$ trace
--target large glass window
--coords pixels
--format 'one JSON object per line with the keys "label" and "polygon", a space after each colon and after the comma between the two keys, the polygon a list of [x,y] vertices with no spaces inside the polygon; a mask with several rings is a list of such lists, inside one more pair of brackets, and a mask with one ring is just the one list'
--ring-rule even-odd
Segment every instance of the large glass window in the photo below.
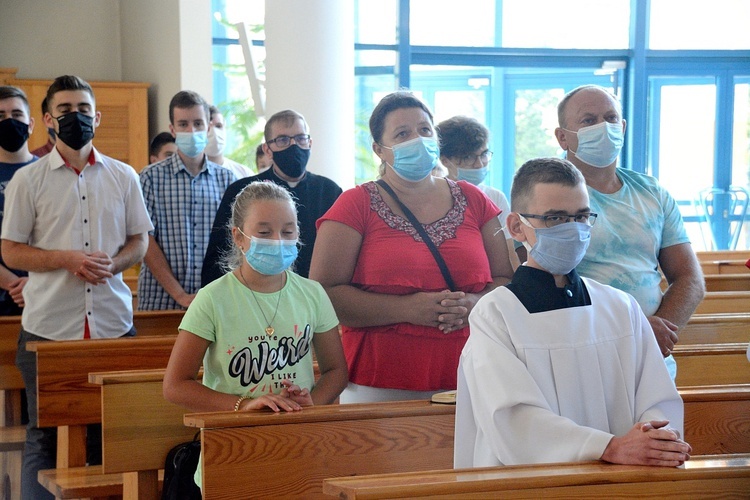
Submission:
{"label": "large glass window", "polygon": [[744,198],[750,197],[750,76],[735,77],[734,94],[734,111],[733,134],[732,163],[732,178],[731,182],[733,195],[739,206],[733,211],[733,215],[738,217],[730,228],[736,248],[750,248],[750,221],[745,219],[749,217],[746,209],[744,213],[740,209]]}
{"label": "large glass window", "polygon": [[747,24],[750,19],[750,3],[746,0],[713,0],[709,2],[687,2],[683,0],[650,0],[651,11],[650,15],[649,48],[666,50],[687,49],[706,50],[715,49],[750,49],[750,31]]}
{"label": "large glass window", "polygon": [[459,2],[452,0],[410,0],[410,42],[414,45],[459,46],[490,47],[495,46],[495,12],[496,0],[463,0]]}

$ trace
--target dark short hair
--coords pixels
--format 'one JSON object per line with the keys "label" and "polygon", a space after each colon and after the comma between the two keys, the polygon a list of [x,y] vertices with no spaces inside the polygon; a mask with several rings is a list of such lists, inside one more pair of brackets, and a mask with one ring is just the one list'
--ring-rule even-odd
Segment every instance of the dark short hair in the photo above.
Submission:
{"label": "dark short hair", "polygon": [[64,75],[56,78],[47,90],[46,99],[47,111],[49,111],[49,106],[53,99],[55,94],[62,91],[83,91],[88,92],[94,102],[95,102],[95,98],[93,90],[89,83],[79,77],[71,75]]}
{"label": "dark short hair", "polygon": [[303,115],[293,110],[287,109],[278,112],[272,115],[268,120],[264,128],[264,136],[266,141],[272,140],[271,134],[273,126],[277,123],[281,123],[288,127],[294,124],[294,121],[301,120],[307,133],[309,133],[309,127]]}
{"label": "dark short hair", "polygon": [[176,108],[187,109],[196,106],[200,106],[204,109],[204,113],[207,121],[210,121],[209,105],[207,103],[197,92],[187,90],[183,90],[174,95],[170,102],[169,109],[169,115],[170,123],[174,125],[174,109]]}
{"label": "dark short hair", "polygon": [[27,114],[30,114],[30,108],[27,96],[22,89],[14,86],[0,86],[0,100],[15,98],[19,98],[24,103],[26,110]]}
{"label": "dark short hair", "polygon": [[428,116],[432,124],[433,116],[426,104],[419,99],[411,91],[397,91],[384,96],[373,110],[369,122],[370,133],[373,139],[376,143],[380,143],[384,132],[386,116],[390,113],[398,109],[411,108],[418,108],[423,110]]}
{"label": "dark short hair", "polygon": [[214,115],[219,114],[223,114],[216,105],[209,105],[209,121],[213,119]]}
{"label": "dark short hair", "polygon": [[541,183],[556,184],[572,187],[585,183],[585,179],[578,169],[568,160],[554,157],[538,158],[529,160],[522,165],[515,174],[511,191],[511,211],[516,212],[525,211],[536,185]]}
{"label": "dark short hair", "polygon": [[170,143],[175,143],[175,138],[168,132],[162,132],[158,134],[151,140],[149,150],[149,154],[154,156],[158,155],[163,145]]}
{"label": "dark short hair", "polygon": [[558,104],[557,110],[558,118],[558,123],[560,127],[567,127],[565,112],[568,104],[571,98],[578,93],[585,90],[597,90],[609,95],[616,104],[620,115],[622,115],[621,103],[618,98],[607,89],[601,86],[592,84],[587,84],[575,88],[566,94]]}
{"label": "dark short hair", "polygon": [[470,155],[487,144],[489,137],[489,130],[477,120],[473,118],[465,116],[455,116],[439,123],[436,127],[439,139],[441,155],[448,158],[459,158]]}
{"label": "dark short hair", "polygon": [[256,160],[260,157],[265,155],[265,153],[263,149],[263,145],[261,142],[256,148],[255,152]]}

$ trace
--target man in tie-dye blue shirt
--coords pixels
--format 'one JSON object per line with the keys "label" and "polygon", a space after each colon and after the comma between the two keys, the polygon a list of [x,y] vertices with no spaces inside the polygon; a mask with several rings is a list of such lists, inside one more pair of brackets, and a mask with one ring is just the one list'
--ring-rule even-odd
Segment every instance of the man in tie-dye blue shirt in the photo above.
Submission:
{"label": "man in tie-dye blue shirt", "polygon": [[[629,170],[617,168],[617,158],[622,147],[626,123],[622,118],[621,107],[617,99],[602,87],[588,85],[569,91],[558,106],[559,127],[555,131],[556,138],[572,163],[583,173],[588,187],[591,209],[599,214],[585,258],[576,269],[580,274],[625,291],[634,296],[648,318],[673,379],[677,373],[671,352],[678,339],[679,328],[684,327],[705,293],[703,274],[684,228],[682,218],[676,202],[655,178]],[[662,293],[660,267],[669,284],[668,290]]]}

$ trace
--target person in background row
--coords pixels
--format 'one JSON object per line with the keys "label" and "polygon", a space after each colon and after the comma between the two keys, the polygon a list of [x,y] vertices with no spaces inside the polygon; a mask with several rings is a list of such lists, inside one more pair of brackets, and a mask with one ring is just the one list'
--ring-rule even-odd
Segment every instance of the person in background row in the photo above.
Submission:
{"label": "person in background row", "polygon": [[256,149],[255,156],[256,169],[258,173],[264,172],[270,168],[272,164],[272,161],[269,161],[266,156],[263,148],[263,144],[261,142]]}
{"label": "person in background row", "polygon": [[313,255],[310,277],[322,284],[330,296],[342,325],[342,338],[350,374],[350,383],[340,398],[342,403],[429,398],[433,393],[455,388],[459,355],[469,334],[467,316],[480,296],[510,279],[512,272],[508,251],[498,218],[500,211],[475,185],[431,176],[440,154],[431,111],[410,92],[400,91],[385,96],[373,110],[370,120],[373,150],[382,161],[379,181],[365,183],[345,192],[318,222],[319,232]]}
{"label": "person in background row", "polygon": [[161,132],[152,139],[149,150],[149,160],[151,164],[159,162],[168,158],[177,152],[177,148],[174,137],[168,132]]}
{"label": "person in background row", "polygon": [[226,147],[226,124],[224,116],[216,106],[209,106],[211,127],[208,132],[208,140],[205,151],[209,160],[233,172],[238,179],[240,179],[253,175],[253,171],[248,167],[228,158],[223,155]]}
{"label": "person in background row", "polygon": [[[297,254],[297,212],[290,194],[281,186],[268,182],[254,182],[242,189],[232,205],[230,224],[233,245],[225,260],[230,271],[201,290],[185,314],[164,378],[164,397],[193,411],[236,411],[265,408],[275,411],[297,411],[307,406],[333,403],[347,383],[346,365],[337,326],[338,321],[329,299],[319,284],[299,276],[289,269]],[[312,348],[320,369],[320,378],[316,381],[314,377]],[[201,485],[201,465],[196,470],[196,484]],[[202,365],[204,370],[202,383],[195,380]]]}
{"label": "person in background row", "polygon": [[226,229],[231,216],[231,206],[235,197],[245,186],[257,181],[270,181],[282,186],[290,192],[297,203],[298,217],[300,229],[299,240],[299,255],[295,262],[294,271],[301,276],[308,277],[311,258],[317,232],[315,222],[331,207],[342,191],[336,183],[326,177],[308,171],[307,167],[313,143],[307,123],[302,115],[292,110],[285,110],[274,114],[268,119],[264,130],[265,142],[262,146],[266,159],[272,163],[271,168],[259,174],[239,180],[227,189],[215,218],[203,266],[201,283],[204,286],[225,274],[226,270],[222,264],[222,255],[230,249],[232,244],[230,235]]}
{"label": "person in background row", "polygon": [[149,238],[149,246],[138,278],[138,310],[180,309],[189,306],[200,286],[200,273],[208,242],[211,225],[225,190],[237,179],[232,172],[210,161],[204,152],[207,142],[207,134],[210,127],[208,105],[200,95],[191,91],[179,91],[170,102],[170,131],[175,138],[178,153],[160,162],[150,165],[141,172],[140,177],[144,197],[154,229]]}
{"label": "person in background row", "polygon": [[[623,143],[626,126],[619,101],[603,87],[587,85],[575,89],[564,96],[558,106],[559,127],[555,131],[555,135],[568,160],[580,170],[586,181],[592,210],[600,214],[604,220],[593,228],[592,242],[577,270],[580,274],[629,293],[634,296],[648,318],[673,379],[676,375],[676,365],[671,352],[678,340],[679,330],[685,325],[705,294],[705,283],[699,262],[690,244],[677,203],[655,178],[616,166]],[[661,284],[662,277],[660,269],[669,284],[667,290],[662,293]]]}
{"label": "person in background row", "polygon": [[[55,129],[51,127],[46,128],[48,135],[48,141],[42,146],[32,151],[31,150],[31,154],[38,157],[41,157],[49,153],[54,148],[56,141],[56,134]],[[41,104],[42,116],[44,116],[48,113],[47,104],[47,100],[43,99]]]}
{"label": "person in background row", "polygon": [[469,318],[472,333],[461,355],[458,378],[454,464],[456,468],[597,460],[620,464],[678,466],[690,458],[691,447],[681,439],[683,424],[683,403],[670,378],[648,321],[632,296],[614,288],[577,275],[576,268],[593,237],[590,230],[605,216],[592,212],[583,176],[570,162],[556,158],[541,158],[528,161],[515,174],[511,195],[512,211],[506,220],[512,236],[526,246],[530,257],[517,269],[510,283],[480,298]]}
{"label": "person in background row", "polygon": [[489,130],[476,119],[464,116],[455,116],[439,123],[436,127],[440,142],[441,162],[448,171],[447,178],[456,181],[466,181],[478,187],[494,203],[502,210],[499,218],[509,249],[509,257],[514,270],[520,264],[512,239],[506,227],[506,218],[511,209],[507,199],[501,191],[485,183],[493,153],[488,147],[489,137]]}
{"label": "person in background row", "polygon": [[[34,120],[30,115],[29,103],[25,94],[21,89],[11,86],[0,86],[0,223],[2,222],[6,188],[13,175],[22,167],[38,159],[28,151],[28,139],[34,128]],[[0,257],[0,315],[20,315],[24,304],[22,291],[27,281],[28,272],[8,268]]]}
{"label": "person in background row", "polygon": [[[47,91],[48,112],[44,116],[45,126],[55,129],[57,140],[54,149],[41,159],[18,170],[7,186],[5,210],[2,226],[2,257],[10,267],[29,271],[29,278],[23,291],[25,306],[23,310],[16,362],[24,381],[29,419],[22,468],[21,492],[23,500],[41,500],[54,497],[38,482],[38,470],[56,468],[56,428],[37,428],[36,355],[26,349],[27,342],[111,338],[134,335],[131,290],[122,278],[122,272],[142,259],[148,244],[148,231],[152,229],[135,170],[130,166],[100,154],[91,143],[101,119],[90,84],[77,76],[57,77]],[[86,434],[92,444],[88,457],[89,463],[99,463],[101,433],[100,428]]]}

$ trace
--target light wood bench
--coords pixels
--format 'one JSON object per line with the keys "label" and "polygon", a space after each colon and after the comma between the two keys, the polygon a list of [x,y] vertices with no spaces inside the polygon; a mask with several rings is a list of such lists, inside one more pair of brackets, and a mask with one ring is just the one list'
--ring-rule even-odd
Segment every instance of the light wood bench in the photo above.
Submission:
{"label": "light wood bench", "polygon": [[306,408],[298,412],[274,414],[266,411],[189,414],[185,416],[185,425],[201,429],[204,498],[255,498],[261,496],[284,498],[314,498],[322,496],[322,479],[336,475],[365,474],[452,467],[455,406],[432,404],[427,400],[366,404],[332,405]]}
{"label": "light wood bench", "polygon": [[122,495],[124,499],[156,499],[159,495],[159,484],[163,477],[163,468],[168,451],[177,444],[193,439],[196,430],[183,425],[184,409],[165,400],[162,395],[164,369],[97,373],[90,374],[89,381],[100,387],[102,414],[102,467],[81,467],[43,471],[39,473],[40,482],[58,498],[90,497],[104,493],[108,495]]}
{"label": "light wood bench", "polygon": [[678,388],[682,387],[739,384],[750,383],[750,363],[747,357],[748,342],[743,343],[723,344],[716,344],[676,345],[672,353],[677,364],[677,371],[676,384]]}
{"label": "light wood bench", "polygon": [[89,383],[89,373],[113,370],[166,368],[176,336],[163,336],[48,342],[32,342],[27,345],[27,349],[37,354],[38,423],[39,427],[58,427],[57,467],[62,468],[86,465],[86,424],[101,423],[101,396],[99,387]]}
{"label": "light wood bench", "polygon": [[685,498],[746,498],[750,488],[750,454],[736,455],[695,456],[682,468],[617,465],[595,462],[530,465],[404,473],[325,479],[323,487],[324,493],[343,499],[422,498],[504,498],[654,498],[658,497]]}
{"label": "light wood bench", "polygon": [[750,291],[750,272],[744,272],[746,273],[726,274],[708,274],[704,275],[706,290],[710,292],[723,291]]}
{"label": "light wood bench", "polygon": [[683,387],[678,390],[684,402],[685,418],[684,426],[685,440],[693,447],[693,455],[736,453],[750,453],[750,384],[697,387]]}
{"label": "light wood bench", "polygon": [[696,256],[700,262],[705,262],[725,260],[736,260],[747,261],[750,257],[750,250],[713,250],[711,251],[700,251],[696,252]]}
{"label": "light wood bench", "polygon": [[20,498],[20,473],[22,458],[22,453],[25,442],[25,426],[21,424],[21,396],[24,386],[21,375],[15,364],[18,337],[20,329],[20,316],[6,316],[0,318],[0,496],[4,492],[9,492],[11,498]]}
{"label": "light wood bench", "polygon": [[750,312],[746,313],[704,314],[694,314],[683,329],[679,333],[679,341],[678,345],[683,346],[687,345],[700,344],[745,343],[750,341]]}
{"label": "light wood bench", "polygon": [[750,291],[715,291],[706,293],[703,299],[698,305],[694,313],[699,314],[734,313],[750,313]]}
{"label": "light wood bench", "polygon": [[738,274],[750,273],[750,269],[746,265],[747,259],[742,260],[725,260],[705,261],[699,262],[704,275]]}

